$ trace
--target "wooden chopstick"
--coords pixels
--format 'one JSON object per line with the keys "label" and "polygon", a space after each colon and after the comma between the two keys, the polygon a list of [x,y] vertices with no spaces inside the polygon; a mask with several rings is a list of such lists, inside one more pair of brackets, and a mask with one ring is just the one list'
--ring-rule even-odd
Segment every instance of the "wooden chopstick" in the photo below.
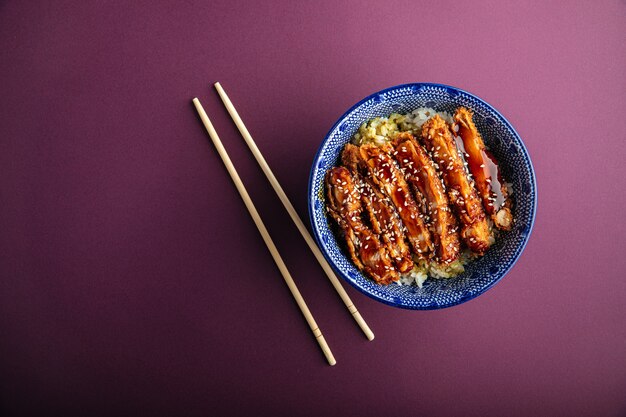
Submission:
{"label": "wooden chopstick", "polygon": [[227,110],[253,154],[275,191],[293,221],[337,292],[359,326],[370,341],[374,339],[374,334],[366,323],[335,275],[331,267],[324,257],[285,193],[261,153],[229,98],[218,81],[214,85],[224,104]]}
{"label": "wooden chopstick", "polygon": [[248,210],[280,271],[294,298],[319,344],[328,362],[331,366],[336,364],[336,361],[322,334],[290,274],[267,230],[246,190],[219,137],[203,108],[198,99],[194,97],[193,102],[198,113],[210,137],[225,165]]}

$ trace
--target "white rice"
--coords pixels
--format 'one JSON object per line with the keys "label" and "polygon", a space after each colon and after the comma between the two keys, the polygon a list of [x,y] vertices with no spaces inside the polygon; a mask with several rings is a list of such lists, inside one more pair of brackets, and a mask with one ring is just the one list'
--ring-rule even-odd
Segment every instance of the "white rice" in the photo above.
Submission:
{"label": "white rice", "polygon": [[465,270],[464,266],[475,256],[467,249],[462,251],[459,259],[447,265],[442,265],[435,262],[415,259],[415,265],[413,269],[407,273],[401,275],[400,280],[395,283],[399,285],[410,285],[414,284],[421,288],[422,288],[423,284],[428,278],[443,279],[453,278],[461,273]]}
{"label": "white rice", "polygon": [[381,145],[392,140],[396,133],[403,132],[410,132],[415,135],[419,135],[423,124],[432,116],[438,115],[451,125],[453,121],[452,115],[446,112],[438,112],[431,108],[422,107],[412,111],[411,113],[403,114],[394,113],[387,117],[382,117],[374,118],[362,124],[354,136],[353,143],[359,145],[370,143]]}
{"label": "white rice", "polygon": [[427,273],[415,267],[415,268],[407,273],[400,276],[400,280],[395,283],[400,286],[405,285],[412,285],[414,284],[421,288],[428,277]]}

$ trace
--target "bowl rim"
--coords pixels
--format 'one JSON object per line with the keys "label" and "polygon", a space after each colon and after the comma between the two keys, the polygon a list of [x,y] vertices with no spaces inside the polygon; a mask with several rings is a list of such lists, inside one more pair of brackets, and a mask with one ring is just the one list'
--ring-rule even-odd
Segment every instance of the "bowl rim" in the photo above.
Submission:
{"label": "bowl rim", "polygon": [[[493,106],[481,98],[465,90],[447,84],[424,82],[416,82],[395,85],[373,93],[360,100],[341,115],[329,130],[320,144],[314,156],[309,176],[307,192],[307,203],[309,219],[315,240],[323,255],[334,271],[353,287],[370,298],[387,305],[408,310],[438,310],[462,304],[475,298],[485,293],[503,279],[519,260],[527,245],[534,227],[537,209],[538,194],[536,177],[534,167],[527,148],[519,134],[508,120]],[[478,292],[464,296],[458,300],[444,305],[428,306],[411,306],[400,303],[396,303],[379,297],[363,289],[350,279],[335,264],[330,257],[324,244],[320,241],[319,232],[314,221],[314,201],[311,197],[313,193],[313,179],[322,149],[332,133],[346,118],[352,112],[366,102],[382,94],[395,90],[409,88],[413,88],[417,91],[422,87],[436,87],[454,90],[472,97],[486,106],[512,131],[519,144],[523,154],[530,168],[531,183],[533,192],[532,214],[527,233],[514,259],[507,268],[503,270],[499,277]]]}

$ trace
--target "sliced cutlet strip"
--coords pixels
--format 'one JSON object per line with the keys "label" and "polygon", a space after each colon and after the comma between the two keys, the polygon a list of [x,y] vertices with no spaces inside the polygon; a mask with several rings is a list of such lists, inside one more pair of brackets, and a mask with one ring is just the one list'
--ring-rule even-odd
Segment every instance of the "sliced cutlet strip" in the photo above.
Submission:
{"label": "sliced cutlet strip", "polygon": [[405,233],[411,245],[420,259],[427,259],[432,252],[433,248],[429,230],[423,220],[423,215],[411,193],[403,174],[390,155],[394,148],[387,144],[380,147],[375,145],[365,144],[359,148],[360,154],[365,163],[373,183],[389,197],[405,227]]}
{"label": "sliced cutlet strip", "polygon": [[414,266],[410,249],[405,240],[405,236],[402,229],[402,224],[397,214],[386,197],[374,186],[368,182],[364,182],[362,195],[369,214],[370,221],[375,232],[380,235],[388,250],[390,255],[393,259],[394,264],[400,273],[405,273],[410,271]]}
{"label": "sliced cutlet strip", "polygon": [[355,184],[353,178],[345,167],[336,167],[329,170],[325,178],[328,202],[327,206],[331,216],[336,222],[346,243],[348,250],[353,261],[358,268],[369,276],[376,282],[382,284],[388,284],[399,279],[399,275],[393,265],[386,248],[380,241],[376,234],[364,224],[361,217],[363,209],[361,203],[360,193]]}
{"label": "sliced cutlet strip", "polygon": [[362,165],[358,147],[351,144],[347,144],[344,149],[342,156],[342,160],[344,164],[351,172],[361,191],[361,198],[374,232],[378,234],[387,247],[389,253],[393,260],[396,267],[400,273],[405,273],[411,270],[414,266],[411,256],[411,251],[405,240],[402,224],[391,202],[376,186],[372,184],[371,180],[361,175],[359,165]]}
{"label": "sliced cutlet strip", "polygon": [[491,218],[498,229],[509,231],[513,223],[511,208],[512,203],[496,159],[486,148],[485,144],[473,121],[473,113],[462,106],[455,112],[453,130],[457,132],[461,139],[470,172],[473,176],[478,193],[482,200],[484,209]]}
{"label": "sliced cutlet strip", "polygon": [[481,202],[466,172],[463,161],[460,157],[452,135],[447,124],[439,115],[435,115],[422,125],[421,140],[425,147],[429,151],[434,162],[442,174],[451,204],[460,221],[461,227],[461,237],[468,247],[477,254],[484,254],[494,240],[489,228]]}
{"label": "sliced cutlet strip", "polygon": [[445,264],[451,263],[459,258],[460,252],[460,244],[457,229],[456,219],[450,209],[444,187],[431,159],[423,148],[410,133],[401,133],[395,138],[396,147],[395,158],[403,169],[408,182],[420,191],[426,199],[426,204],[430,221],[430,229],[435,245],[436,261]]}

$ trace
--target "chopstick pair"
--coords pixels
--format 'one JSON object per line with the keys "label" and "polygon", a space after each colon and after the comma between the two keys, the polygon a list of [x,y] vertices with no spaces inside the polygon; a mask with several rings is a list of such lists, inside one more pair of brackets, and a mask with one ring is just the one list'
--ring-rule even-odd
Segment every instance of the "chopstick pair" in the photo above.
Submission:
{"label": "chopstick pair", "polygon": [[[254,221],[292,294],[318,342],[328,362],[332,367],[336,362],[333,355],[281,257],[261,219],[221,141],[198,99],[194,98],[193,103],[209,135],[225,165],[250,214]],[[215,87],[229,113],[240,132],[290,216],[342,300],[368,339],[373,341],[374,335],[356,308],[317,246],[262,155],[230,100],[219,83],[215,83]]]}
{"label": "chopstick pair", "polygon": [[359,326],[370,341],[374,339],[373,333],[356,308],[326,260],[291,203],[254,141],[229,98],[219,82],[214,85],[227,110],[264,173],[302,236],[330,281],[340,297],[352,315]]}

